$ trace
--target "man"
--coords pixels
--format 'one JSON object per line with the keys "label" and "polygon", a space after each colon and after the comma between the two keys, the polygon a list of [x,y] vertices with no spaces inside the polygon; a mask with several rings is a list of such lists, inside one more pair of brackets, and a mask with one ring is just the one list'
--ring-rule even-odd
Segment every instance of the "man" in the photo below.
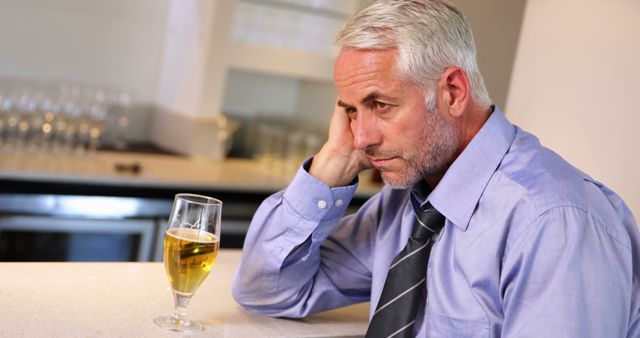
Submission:
{"label": "man", "polygon": [[[492,106],[476,64],[475,46],[468,22],[458,10],[441,0],[404,1],[380,0],[353,17],[338,38],[341,51],[336,60],[334,77],[339,96],[330,124],[329,138],[320,151],[302,166],[288,188],[266,199],[257,212],[247,235],[241,264],[234,279],[233,297],[246,308],[272,316],[299,317],[352,303],[371,301],[369,337],[403,337],[640,337],[640,237],[634,218],[622,200],[606,187],[579,171],[551,151],[541,146],[535,137],[508,122],[499,108]],[[356,188],[358,172],[373,167],[380,171],[386,185],[355,214],[341,217]],[[432,215],[424,221],[421,214]]]}

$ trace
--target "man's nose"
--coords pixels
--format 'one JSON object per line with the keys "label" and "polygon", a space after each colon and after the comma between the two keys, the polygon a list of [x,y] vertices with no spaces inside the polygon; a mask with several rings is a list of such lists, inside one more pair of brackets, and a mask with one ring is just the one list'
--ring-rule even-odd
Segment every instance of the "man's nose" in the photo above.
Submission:
{"label": "man's nose", "polygon": [[368,116],[370,114],[359,114],[358,118],[351,122],[351,129],[354,136],[354,148],[361,150],[365,150],[370,147],[378,145],[381,143],[381,134],[378,129],[377,124],[374,117]]}

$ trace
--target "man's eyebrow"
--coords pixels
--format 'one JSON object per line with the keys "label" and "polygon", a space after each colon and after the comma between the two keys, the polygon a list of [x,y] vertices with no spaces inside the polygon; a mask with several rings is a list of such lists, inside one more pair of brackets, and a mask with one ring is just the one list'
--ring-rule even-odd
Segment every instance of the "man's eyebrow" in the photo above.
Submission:
{"label": "man's eyebrow", "polygon": [[[374,92],[371,92],[362,99],[359,101],[363,104],[365,104],[385,97],[385,96],[376,91],[372,91]],[[353,108],[353,106],[344,102],[340,100],[338,100],[337,105],[344,108]]]}
{"label": "man's eyebrow", "polygon": [[353,108],[353,106],[346,103],[341,100],[338,100],[337,105],[344,108]]}
{"label": "man's eyebrow", "polygon": [[374,91],[370,93],[360,101],[364,104],[366,103],[374,101],[378,99],[382,96],[379,92],[375,91]]}

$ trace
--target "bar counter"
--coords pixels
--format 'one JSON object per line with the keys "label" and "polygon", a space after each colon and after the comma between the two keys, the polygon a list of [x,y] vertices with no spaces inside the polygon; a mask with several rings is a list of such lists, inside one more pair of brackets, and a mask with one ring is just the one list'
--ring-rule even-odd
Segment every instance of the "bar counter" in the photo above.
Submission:
{"label": "bar counter", "polygon": [[[255,160],[234,158],[216,161],[193,157],[102,151],[93,154],[82,156],[13,153],[3,154],[0,163],[0,181],[31,182],[38,184],[83,184],[99,190],[110,187],[114,187],[120,190],[151,189],[227,191],[240,192],[255,192],[272,193],[286,187],[297,169],[297,163],[294,167],[269,166]],[[371,171],[365,171],[362,176],[355,196],[367,198],[379,191],[383,185],[371,182]]]}
{"label": "bar counter", "polygon": [[[152,318],[171,313],[173,309],[173,301],[162,263],[6,263],[0,263],[0,337],[101,337],[169,337],[182,335],[157,328]],[[234,301],[231,295],[231,280],[240,258],[241,250],[220,250],[216,264],[193,298],[188,308],[189,318],[199,320],[205,327],[205,331],[194,336],[216,337],[344,337],[364,335],[367,326],[368,304],[360,304],[319,314],[303,319],[284,319],[272,318],[246,311]]]}

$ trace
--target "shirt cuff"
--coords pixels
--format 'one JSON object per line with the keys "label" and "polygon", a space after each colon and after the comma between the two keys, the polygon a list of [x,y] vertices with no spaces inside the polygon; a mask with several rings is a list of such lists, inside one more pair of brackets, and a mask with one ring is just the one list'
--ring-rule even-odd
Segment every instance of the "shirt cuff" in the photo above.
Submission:
{"label": "shirt cuff", "polygon": [[332,188],[311,175],[307,171],[313,158],[310,158],[299,168],[295,176],[284,192],[283,199],[288,202],[295,212],[305,219],[315,221],[325,221],[340,217],[344,214],[357,188],[358,182],[357,177],[349,186],[335,187]]}

